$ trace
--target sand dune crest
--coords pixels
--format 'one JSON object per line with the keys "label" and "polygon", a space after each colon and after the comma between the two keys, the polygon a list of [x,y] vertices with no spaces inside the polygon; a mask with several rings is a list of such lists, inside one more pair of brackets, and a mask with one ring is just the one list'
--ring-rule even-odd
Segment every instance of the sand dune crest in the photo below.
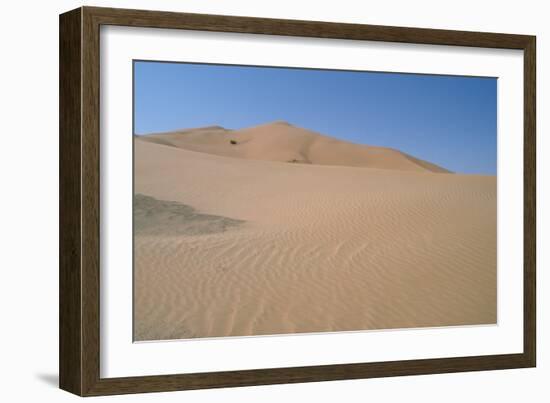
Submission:
{"label": "sand dune crest", "polygon": [[239,130],[229,130],[219,126],[215,126],[139,136],[140,140],[211,154],[235,158],[324,165],[364,167],[423,172],[450,173],[446,169],[391,148],[361,145],[344,141],[309,130],[295,126],[283,121],[279,121],[271,123]]}

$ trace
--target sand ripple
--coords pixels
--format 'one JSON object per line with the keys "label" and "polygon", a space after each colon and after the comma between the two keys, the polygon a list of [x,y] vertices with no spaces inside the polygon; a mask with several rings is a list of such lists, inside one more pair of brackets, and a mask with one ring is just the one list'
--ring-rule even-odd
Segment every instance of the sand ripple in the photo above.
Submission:
{"label": "sand ripple", "polygon": [[496,323],[496,179],[492,177],[400,172],[361,168],[334,167],[245,160],[208,155],[145,142],[136,148],[136,191],[161,201],[172,200],[194,207],[194,213],[215,217],[214,222],[231,222],[221,231],[205,231],[176,236],[170,235],[170,220],[164,222],[168,232],[138,232],[135,239],[135,336],[137,340],[253,335]]}

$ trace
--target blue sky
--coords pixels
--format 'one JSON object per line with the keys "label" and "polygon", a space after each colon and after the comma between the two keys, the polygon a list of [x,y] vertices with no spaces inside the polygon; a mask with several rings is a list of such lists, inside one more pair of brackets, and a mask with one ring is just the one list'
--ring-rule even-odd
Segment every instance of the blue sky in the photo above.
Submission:
{"label": "blue sky", "polygon": [[142,134],[213,125],[219,125],[229,129],[238,129],[280,120],[328,135],[356,143],[392,147],[459,173],[496,174],[497,120],[497,79],[487,78],[322,70],[152,62],[136,61],[134,67],[134,126],[136,134]]}

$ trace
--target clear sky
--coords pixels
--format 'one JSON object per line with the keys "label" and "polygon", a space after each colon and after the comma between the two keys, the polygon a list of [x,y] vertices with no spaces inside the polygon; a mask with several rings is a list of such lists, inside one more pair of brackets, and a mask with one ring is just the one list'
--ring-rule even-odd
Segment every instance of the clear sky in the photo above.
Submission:
{"label": "clear sky", "polygon": [[497,120],[497,79],[488,78],[323,70],[151,62],[134,62],[134,125],[136,134],[142,134],[213,125],[219,125],[229,129],[238,129],[280,120],[331,136],[356,143],[391,147],[459,173],[496,174]]}

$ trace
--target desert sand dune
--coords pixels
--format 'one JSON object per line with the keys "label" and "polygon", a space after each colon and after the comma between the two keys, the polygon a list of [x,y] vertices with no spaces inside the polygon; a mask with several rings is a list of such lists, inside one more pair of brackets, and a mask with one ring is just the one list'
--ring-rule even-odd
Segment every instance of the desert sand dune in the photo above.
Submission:
{"label": "desert sand dune", "polygon": [[[265,138],[266,127],[249,129],[230,134],[243,149],[226,147],[227,135],[223,129],[215,127],[192,133],[139,137],[135,138],[135,209],[139,215],[135,236],[135,340],[148,340],[399,328],[454,325],[493,324],[496,320],[496,177],[437,173],[396,151],[381,151],[378,159],[370,146],[353,152],[346,143],[316,138],[290,126],[274,144],[271,134]],[[300,164],[281,162],[304,157],[309,163]],[[369,157],[368,167],[360,166],[361,154]],[[300,131],[295,145],[292,135]]]}
{"label": "desert sand dune", "polygon": [[141,140],[217,155],[238,158],[323,165],[352,166],[415,171],[450,172],[443,168],[390,148],[360,145],[347,142],[292,125],[286,122],[280,121],[241,130],[228,130],[219,126],[215,126],[164,133],[139,136]]}

